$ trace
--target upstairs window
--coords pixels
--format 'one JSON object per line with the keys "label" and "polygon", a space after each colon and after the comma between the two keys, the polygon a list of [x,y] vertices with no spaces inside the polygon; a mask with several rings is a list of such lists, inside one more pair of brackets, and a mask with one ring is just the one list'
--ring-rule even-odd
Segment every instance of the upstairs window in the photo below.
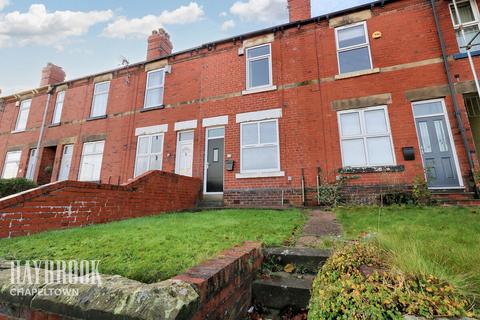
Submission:
{"label": "upstairs window", "polygon": [[20,106],[15,128],[15,131],[23,131],[26,129],[27,119],[28,121],[29,112],[31,105],[31,99],[27,100],[22,101]]}
{"label": "upstairs window", "polygon": [[151,71],[147,73],[147,80],[145,97],[144,108],[150,108],[163,106],[165,73],[165,69],[159,69],[157,70]]}
{"label": "upstairs window", "polygon": [[94,93],[91,112],[91,116],[92,118],[106,115],[106,111],[108,100],[110,84],[110,80],[105,82],[96,83],[94,89]]}
{"label": "upstairs window", "polygon": [[18,173],[19,165],[20,165],[21,151],[9,151],[11,152],[7,152],[3,169],[2,176],[3,179],[9,179],[16,178]]}
{"label": "upstairs window", "polygon": [[61,119],[61,115],[63,107],[64,99],[65,95],[65,91],[60,91],[62,92],[58,92],[57,95],[54,111],[52,120],[52,124],[56,124],[60,123]]}
{"label": "upstairs window", "polygon": [[374,107],[370,108],[342,111],[338,113],[341,143],[341,148],[343,163],[344,167],[380,166],[395,165],[395,161],[389,121],[386,107]]}
{"label": "upstairs window", "polygon": [[340,74],[348,73],[372,69],[372,62],[369,41],[368,32],[366,22],[361,22],[356,24],[340,27],[335,29],[336,34],[337,50],[339,70]]}
{"label": "upstairs window", "polygon": [[266,120],[268,121],[263,121],[244,123],[241,124],[241,173],[256,172],[275,172],[280,171],[278,125],[278,120]]}
{"label": "upstairs window", "polygon": [[80,167],[79,178],[80,181],[100,181],[100,176],[102,164],[103,157],[104,145],[105,141],[98,141],[94,142],[84,143],[83,148]]}
{"label": "upstairs window", "polygon": [[[450,4],[450,8],[452,20],[453,23],[460,52],[466,52],[465,46],[470,42],[480,29],[479,27],[480,23],[479,14],[478,8],[475,1],[465,0],[467,1],[460,1],[456,1],[460,19],[458,17],[453,3]],[[472,48],[475,50],[480,50],[480,46],[477,45],[480,44],[480,36],[474,40],[473,45],[478,44]],[[463,24],[464,34],[465,32],[466,43],[463,39],[462,32],[460,28],[460,24]]]}
{"label": "upstairs window", "polygon": [[255,89],[259,88],[272,86],[272,70],[271,49],[271,45],[269,44],[259,46],[246,49],[247,63],[247,90]]}
{"label": "upstairs window", "polygon": [[135,171],[135,177],[140,175],[148,171],[153,170],[162,170],[163,143],[163,134],[156,134],[154,135],[147,135],[138,137],[136,160]]}

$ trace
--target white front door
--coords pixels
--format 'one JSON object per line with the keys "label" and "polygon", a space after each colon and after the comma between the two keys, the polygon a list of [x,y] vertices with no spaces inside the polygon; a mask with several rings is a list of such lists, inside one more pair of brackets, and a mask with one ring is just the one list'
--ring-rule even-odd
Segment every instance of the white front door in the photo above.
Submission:
{"label": "white front door", "polygon": [[25,178],[31,180],[33,180],[34,177],[34,173],[36,165],[36,149],[31,149],[30,152],[28,163],[27,170]]}
{"label": "white front door", "polygon": [[71,143],[70,145],[66,145],[64,146],[62,156],[60,169],[58,179],[58,181],[61,181],[68,180],[70,171],[72,157],[73,151],[73,146]]}
{"label": "white front door", "polygon": [[195,132],[191,131],[178,132],[177,144],[176,159],[176,168],[175,172],[180,175],[189,176],[191,177],[193,173],[193,165],[194,133]]}

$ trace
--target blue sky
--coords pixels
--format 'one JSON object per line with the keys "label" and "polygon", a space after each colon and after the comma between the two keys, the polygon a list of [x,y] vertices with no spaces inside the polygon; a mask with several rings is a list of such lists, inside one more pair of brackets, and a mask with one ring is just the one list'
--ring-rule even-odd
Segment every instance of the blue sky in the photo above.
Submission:
{"label": "blue sky", "polygon": [[[34,88],[38,85],[42,67],[49,61],[63,67],[67,75],[67,80],[118,67],[123,56],[133,63],[144,59],[146,52],[146,39],[153,28],[164,27],[170,34],[176,52],[208,42],[287,22],[286,0],[90,0],[40,0],[36,1],[14,0],[0,0],[0,82],[1,96],[18,91]],[[312,0],[312,11],[314,16],[343,9],[363,3],[372,2],[372,0]]]}

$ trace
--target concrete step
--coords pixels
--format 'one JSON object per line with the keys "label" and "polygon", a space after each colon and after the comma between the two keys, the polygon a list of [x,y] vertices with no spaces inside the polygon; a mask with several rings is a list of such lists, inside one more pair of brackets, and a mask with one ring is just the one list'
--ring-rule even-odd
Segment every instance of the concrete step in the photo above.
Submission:
{"label": "concrete step", "polygon": [[271,279],[261,279],[253,281],[252,292],[254,303],[268,309],[281,310],[289,306],[295,306],[301,308],[307,308],[309,303],[314,276],[310,275],[311,276],[298,277],[293,274],[272,274]]}
{"label": "concrete step", "polygon": [[330,256],[331,252],[328,250],[308,248],[290,247],[274,247],[270,248],[266,248],[264,251],[265,258],[264,259],[266,263],[271,263],[286,266],[287,264],[291,264],[295,266],[296,272],[311,274],[316,274],[320,268]]}

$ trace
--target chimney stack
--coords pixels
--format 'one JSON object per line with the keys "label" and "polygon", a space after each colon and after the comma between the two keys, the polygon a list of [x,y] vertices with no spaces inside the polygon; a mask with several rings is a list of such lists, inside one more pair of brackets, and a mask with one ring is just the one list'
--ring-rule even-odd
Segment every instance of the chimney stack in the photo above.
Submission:
{"label": "chimney stack", "polygon": [[289,20],[290,22],[294,22],[311,18],[311,0],[288,0]]}
{"label": "chimney stack", "polygon": [[42,73],[40,85],[40,87],[46,86],[57,83],[63,82],[65,79],[66,75],[62,68],[58,66],[51,63],[48,63],[46,67],[43,68]]}
{"label": "chimney stack", "polygon": [[173,46],[170,40],[169,34],[162,28],[158,29],[152,31],[152,33],[148,38],[148,42],[147,61],[163,57],[171,54],[172,52]]}

